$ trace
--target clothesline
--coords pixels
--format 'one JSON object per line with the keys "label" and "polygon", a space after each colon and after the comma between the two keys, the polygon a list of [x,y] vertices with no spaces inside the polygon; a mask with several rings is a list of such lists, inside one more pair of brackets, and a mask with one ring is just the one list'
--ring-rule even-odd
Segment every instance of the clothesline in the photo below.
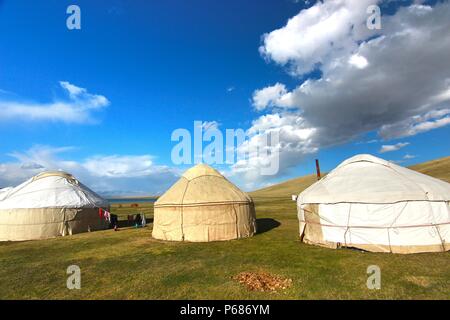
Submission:
{"label": "clothesline", "polygon": [[111,213],[109,211],[102,209],[104,208],[99,208],[99,211],[98,209],[100,219],[103,219],[109,222],[111,222]]}
{"label": "clothesline", "polygon": [[[111,213],[108,211],[100,207],[99,206],[98,211],[100,219],[104,219],[110,223],[111,223]],[[146,221],[145,214],[143,214],[141,220],[142,218],[141,225],[141,226],[145,226],[146,225]]]}

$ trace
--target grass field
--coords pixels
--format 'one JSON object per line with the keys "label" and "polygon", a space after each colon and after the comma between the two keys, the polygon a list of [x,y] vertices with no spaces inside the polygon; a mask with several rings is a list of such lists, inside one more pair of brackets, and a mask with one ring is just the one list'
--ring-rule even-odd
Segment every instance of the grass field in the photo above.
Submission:
{"label": "grass field", "polygon": [[[347,249],[333,250],[304,244],[299,241],[295,203],[290,200],[290,195],[298,192],[314,181],[312,177],[293,179],[287,183],[264,189],[251,194],[255,199],[259,233],[251,238],[226,242],[202,243],[179,243],[158,241],[151,238],[151,224],[144,228],[122,228],[116,232],[112,230],[81,234],[69,237],[37,241],[0,243],[0,299],[219,299],[450,299],[450,253],[399,255],[370,253]],[[249,291],[231,278],[243,271],[264,271],[292,279],[291,287],[275,293]],[[421,164],[417,169],[448,180],[450,157],[433,163]],[[152,204],[141,205],[137,208],[131,208],[129,204],[113,205],[112,211],[124,219],[129,213],[144,212],[150,221],[153,214]],[[81,268],[81,290],[67,290],[66,285],[66,268],[74,263]],[[381,290],[369,290],[366,286],[367,276],[366,272],[368,265],[378,265],[381,269]]]}

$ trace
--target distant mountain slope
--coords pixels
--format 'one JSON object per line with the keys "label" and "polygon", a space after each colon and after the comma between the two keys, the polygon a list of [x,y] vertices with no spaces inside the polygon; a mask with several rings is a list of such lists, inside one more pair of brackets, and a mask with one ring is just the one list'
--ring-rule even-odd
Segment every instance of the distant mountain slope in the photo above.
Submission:
{"label": "distant mountain slope", "polygon": [[296,178],[268,187],[251,192],[250,195],[253,197],[286,197],[290,198],[292,195],[297,194],[312,184],[317,181],[316,175],[309,175],[297,178]]}
{"label": "distant mountain slope", "polygon": [[440,179],[445,181],[450,182],[450,156],[423,163],[412,166],[410,168],[417,171]]}
{"label": "distant mountain slope", "polygon": [[[250,195],[255,198],[262,197],[284,197],[289,198],[293,195],[299,193],[315,182],[317,182],[316,175],[310,175],[296,178],[268,187],[251,192]],[[419,172],[450,182],[450,156],[443,158],[434,160],[408,167]]]}

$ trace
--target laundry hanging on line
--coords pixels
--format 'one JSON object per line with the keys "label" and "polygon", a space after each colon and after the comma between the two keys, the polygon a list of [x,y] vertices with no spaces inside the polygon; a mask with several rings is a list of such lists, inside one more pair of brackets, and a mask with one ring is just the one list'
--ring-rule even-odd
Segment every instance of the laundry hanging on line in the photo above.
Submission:
{"label": "laundry hanging on line", "polygon": [[111,213],[108,211],[101,208],[99,208],[99,215],[100,219],[104,219],[109,222],[111,222]]}

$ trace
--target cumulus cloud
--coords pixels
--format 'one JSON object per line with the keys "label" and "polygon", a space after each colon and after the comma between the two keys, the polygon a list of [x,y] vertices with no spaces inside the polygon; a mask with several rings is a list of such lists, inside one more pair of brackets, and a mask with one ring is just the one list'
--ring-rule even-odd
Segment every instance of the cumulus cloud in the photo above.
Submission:
{"label": "cumulus cloud", "polygon": [[[238,176],[248,188],[255,186],[262,182],[268,176],[261,175],[262,167],[269,167],[277,164],[280,171],[276,173],[283,173],[286,168],[292,167],[307,156],[314,153],[318,150],[314,140],[316,129],[308,126],[303,118],[296,114],[269,114],[260,117],[252,123],[251,128],[246,131],[248,138],[238,148],[237,152],[240,156],[240,160],[235,163],[231,168],[230,176]],[[278,138],[274,141],[271,140],[274,135]],[[251,184],[247,183],[251,180]]]}
{"label": "cumulus cloud", "polygon": [[275,85],[269,86],[259,90],[254,91],[252,99],[255,109],[260,111],[269,107],[279,107],[283,106],[286,107],[290,106],[290,93],[288,93],[285,85],[280,83],[276,83]]}
{"label": "cumulus cloud", "polygon": [[409,145],[411,143],[404,142],[406,143],[399,143],[392,145],[382,145],[382,146],[379,152],[382,153],[390,152],[400,150],[400,149],[405,147]]}
{"label": "cumulus cloud", "polygon": [[169,167],[154,164],[150,155],[99,155],[76,161],[64,159],[61,155],[74,151],[75,147],[53,147],[37,145],[24,152],[14,152],[9,154],[13,161],[0,164],[0,188],[17,185],[40,172],[50,170],[62,170],[71,173],[93,190],[105,195],[139,195],[160,194],[178,179],[179,172]]}
{"label": "cumulus cloud", "polygon": [[352,65],[360,69],[363,69],[367,67],[369,63],[365,57],[357,54],[355,54],[351,56],[348,61],[350,65]]}
{"label": "cumulus cloud", "polygon": [[0,98],[0,121],[19,119],[29,121],[55,121],[69,123],[77,123],[79,124],[90,123],[94,121],[94,113],[99,111],[110,104],[109,100],[105,96],[97,94],[91,94],[84,88],[79,87],[66,81],[60,81],[59,83],[67,97],[66,99],[57,99],[48,103],[44,103],[6,99]]}
{"label": "cumulus cloud", "polygon": [[284,27],[263,35],[263,43],[259,50],[264,57],[281,65],[288,65],[292,72],[299,75],[307,73],[318,67],[334,63],[335,57],[347,55],[358,48],[358,42],[375,33],[367,29],[366,22],[368,16],[366,12],[368,6],[378,3],[378,0],[334,0],[330,1],[317,2],[314,6],[303,10],[297,15],[291,18]]}
{"label": "cumulus cloud", "polygon": [[[300,79],[299,85],[291,90],[281,83],[254,92],[253,105],[256,110],[270,112],[255,121],[249,131],[254,131],[271,118],[279,127],[269,129],[283,132],[280,137],[282,141],[299,130],[309,131],[308,139],[297,139],[295,152],[281,150],[281,161],[280,174],[300,163],[305,156],[320,149],[358,139],[370,132],[376,132],[384,141],[414,135],[450,124],[450,18],[450,2],[444,2],[429,6],[417,3],[400,7],[391,15],[382,15],[382,29],[373,31],[366,28],[367,7],[382,1],[358,0],[338,0],[319,2],[290,19],[284,27],[264,35],[260,52],[267,60],[288,68],[289,72]],[[309,73],[316,70],[319,77],[310,78]],[[294,141],[286,140],[291,147]]]}
{"label": "cumulus cloud", "polygon": [[411,136],[428,131],[442,127],[450,124],[450,109],[444,109],[440,110],[434,110],[429,112],[422,115],[416,115],[392,124],[387,124],[382,126],[379,131],[380,136],[386,139],[400,138],[405,137]]}

